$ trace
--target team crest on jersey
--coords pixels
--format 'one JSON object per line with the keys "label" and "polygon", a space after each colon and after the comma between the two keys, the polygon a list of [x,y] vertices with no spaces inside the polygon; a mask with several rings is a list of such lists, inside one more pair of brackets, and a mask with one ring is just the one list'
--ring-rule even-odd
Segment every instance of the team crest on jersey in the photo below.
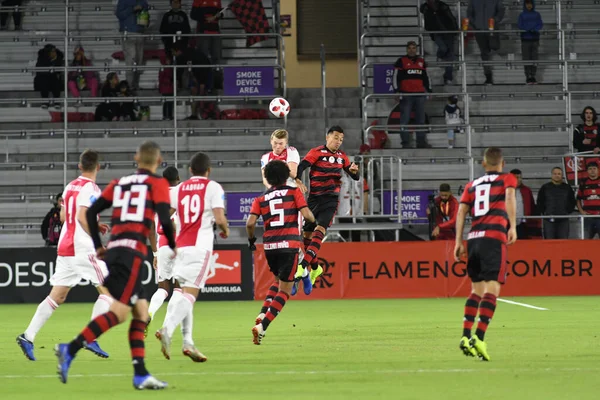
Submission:
{"label": "team crest on jersey", "polygon": [[329,162],[332,163],[336,162],[335,161],[335,157],[331,156],[329,158]]}
{"label": "team crest on jersey", "polygon": [[597,134],[597,130],[595,128],[593,131],[594,134]]}
{"label": "team crest on jersey", "polygon": [[423,62],[418,62],[419,67],[423,67]]}
{"label": "team crest on jersey", "polygon": [[338,163],[342,164],[343,162],[342,158],[340,157],[338,157],[337,160]]}

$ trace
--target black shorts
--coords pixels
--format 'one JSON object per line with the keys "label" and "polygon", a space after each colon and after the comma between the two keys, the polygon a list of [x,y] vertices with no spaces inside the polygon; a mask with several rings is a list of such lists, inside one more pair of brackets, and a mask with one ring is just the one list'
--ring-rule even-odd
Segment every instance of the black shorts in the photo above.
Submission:
{"label": "black shorts", "polygon": [[497,239],[485,238],[468,239],[467,246],[467,251],[468,255],[467,268],[468,275],[472,282],[491,281],[496,281],[500,283],[505,283],[507,270],[506,245]]}
{"label": "black shorts", "polygon": [[338,197],[336,196],[309,196],[307,203],[309,208],[315,217],[317,223],[312,223],[305,221],[303,229],[305,233],[314,231],[317,225],[322,226],[326,228],[330,227],[336,214],[339,202]]}
{"label": "black shorts", "polygon": [[133,306],[140,299],[146,299],[146,295],[142,283],[142,268],[144,268],[144,260],[139,254],[120,248],[115,248],[107,250],[105,260],[109,273],[103,284],[108,290],[112,297],[120,302],[129,306]]}
{"label": "black shorts", "polygon": [[297,271],[299,255],[299,251],[289,252],[285,252],[274,250],[269,251],[265,251],[267,261],[270,269],[273,274],[282,281],[287,282],[292,282]]}

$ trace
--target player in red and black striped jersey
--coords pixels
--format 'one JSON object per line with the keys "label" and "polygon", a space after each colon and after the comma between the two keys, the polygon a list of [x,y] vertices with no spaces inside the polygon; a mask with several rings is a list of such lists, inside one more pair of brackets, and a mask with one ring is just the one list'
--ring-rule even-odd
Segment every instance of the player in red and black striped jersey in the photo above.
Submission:
{"label": "player in red and black striped jersey", "polygon": [[600,237],[600,180],[598,166],[596,162],[592,161],[587,163],[586,169],[587,167],[588,178],[582,181],[579,186],[577,194],[577,207],[581,215],[592,215],[597,217],[584,219],[584,225],[588,239],[593,239],[597,232]]}
{"label": "player in red and black striped jersey", "polygon": [[[168,181],[154,174],[162,161],[159,145],[148,140],[139,147],[134,159],[139,167],[136,173],[111,182],[96,202],[88,209],[86,216],[90,232],[98,257],[105,260],[110,274],[103,283],[115,300],[108,312],[97,317],[69,344],[58,344],[55,349],[59,361],[58,370],[61,381],[66,384],[69,367],[76,353],[82,348],[113,327],[125,321],[130,310],[133,316],[129,330],[129,341],[134,369],[133,385],[137,389],[164,389],[167,384],[154,378],[145,367],[144,331],[148,320],[148,305],[141,282],[141,269],[147,254],[147,242],[156,212],[174,257],[176,250],[175,238],[170,218],[170,202]],[[113,206],[111,237],[106,250],[102,245],[100,238],[97,217],[99,213]]]}
{"label": "player in red and black striped jersey", "polygon": [[[517,181],[514,175],[502,173],[504,163],[501,148],[491,147],[485,150],[482,164],[485,170],[485,175],[467,184],[463,193],[457,216],[456,229],[456,241],[454,253],[457,262],[464,253],[463,236],[466,215],[472,211],[472,226],[468,238],[468,248],[467,271],[472,283],[472,291],[465,304],[463,324],[463,332],[459,347],[466,356],[477,356],[486,361],[490,360],[484,338],[486,331],[495,311],[497,297],[506,278],[506,246],[517,241],[516,224],[516,191]],[[471,330],[479,310],[479,319],[475,335],[471,336]]]}
{"label": "player in red and black striped jersey", "polygon": [[304,227],[304,237],[305,255],[301,265],[298,269],[296,277],[300,278],[307,267],[311,265],[310,281],[303,279],[303,284],[312,286],[317,278],[323,273],[323,268],[318,264],[317,255],[327,230],[330,226],[336,213],[339,202],[339,195],[341,187],[341,174],[345,171],[353,180],[359,180],[360,176],[358,172],[359,168],[355,163],[351,163],[345,153],[339,149],[344,139],[344,134],[342,128],[338,126],[332,126],[327,132],[325,145],[311,149],[298,166],[296,181],[301,189],[303,185],[301,179],[302,173],[310,167],[310,191],[308,199],[308,206],[317,219],[315,223],[305,222]]}
{"label": "player in red and black striped jersey", "polygon": [[254,200],[246,226],[250,249],[255,250],[255,226],[258,218],[262,215],[265,229],[263,236],[264,249],[269,268],[275,276],[275,281],[270,288],[252,331],[254,344],[260,344],[268,326],[281,311],[290,295],[298,265],[298,259],[302,245],[298,224],[298,212],[301,212],[306,221],[315,222],[315,217],[309,209],[300,189],[286,185],[290,172],[289,167],[283,161],[273,160],[267,164],[264,170],[264,175],[270,187],[265,193]]}

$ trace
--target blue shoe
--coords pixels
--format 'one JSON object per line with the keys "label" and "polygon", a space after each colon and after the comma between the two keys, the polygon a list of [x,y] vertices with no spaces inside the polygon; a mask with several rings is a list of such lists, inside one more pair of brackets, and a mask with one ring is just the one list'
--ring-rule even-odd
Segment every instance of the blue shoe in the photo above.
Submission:
{"label": "blue shoe", "polygon": [[71,357],[68,352],[69,344],[64,343],[55,345],[55,354],[58,358],[58,362],[57,371],[59,376],[59,380],[63,383],[67,383],[68,372],[72,361],[74,357]]}
{"label": "blue shoe", "polygon": [[313,286],[311,280],[310,274],[302,278],[303,286],[305,295],[310,295],[312,291]]}
{"label": "blue shoe", "polygon": [[102,350],[96,340],[95,342],[90,343],[85,346],[85,350],[86,349],[90,351],[96,355],[102,358],[107,358],[110,356],[106,352]]}
{"label": "blue shoe", "polygon": [[296,282],[295,280],[291,291],[291,295],[294,296],[297,294],[298,287],[299,283],[300,282],[296,280]]}
{"label": "blue shoe", "polygon": [[153,390],[165,389],[168,385],[167,383],[159,380],[148,374],[149,375],[141,376],[134,375],[133,381],[133,385],[135,389],[140,390],[148,389]]}
{"label": "blue shoe", "polygon": [[20,334],[16,339],[17,344],[19,345],[23,353],[26,357],[27,358],[32,361],[36,361],[36,359],[34,355],[34,346],[33,342],[30,341],[25,338],[25,334]]}

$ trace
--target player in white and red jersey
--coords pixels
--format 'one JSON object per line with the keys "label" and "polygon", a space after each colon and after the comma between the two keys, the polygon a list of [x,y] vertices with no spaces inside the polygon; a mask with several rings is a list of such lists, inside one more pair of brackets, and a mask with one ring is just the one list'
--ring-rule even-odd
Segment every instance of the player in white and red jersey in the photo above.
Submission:
{"label": "player in white and red jersey", "polygon": [[[78,284],[83,280],[88,280],[98,289],[99,295],[93,307],[92,314],[92,321],[96,316],[106,313],[113,301],[106,288],[101,286],[108,273],[105,263],[97,258],[93,242],[89,234],[88,224],[86,218],[86,210],[101,196],[101,191],[95,182],[97,174],[100,168],[98,152],[87,149],[80,155],[79,168],[83,174],[66,186],[62,195],[63,201],[61,205],[61,220],[63,224],[58,244],[57,252],[56,269],[49,282],[53,287],[50,293],[39,305],[26,331],[17,337],[17,342],[28,359],[35,361],[33,342],[37,334],[56,309],[65,301],[70,289]],[[107,358],[108,354],[99,347],[98,343],[94,341],[85,347],[100,357]],[[103,234],[108,230],[108,226],[102,223],[101,228]]]}
{"label": "player in white and red jersey", "polygon": [[272,133],[270,141],[272,147],[272,151],[263,155],[261,158],[261,168],[263,183],[267,189],[271,187],[266,180],[264,174],[264,168],[271,160],[279,160],[285,162],[290,170],[290,177],[287,182],[287,186],[295,187],[297,186],[295,180],[297,169],[300,162],[300,157],[298,151],[293,147],[288,146],[289,135],[287,131],[282,129],[277,129]]}
{"label": "player in white and red jersey", "polygon": [[[209,272],[213,246],[213,223],[221,230],[221,237],[225,238],[229,236],[228,222],[225,216],[224,192],[220,184],[208,179],[210,172],[210,159],[205,153],[196,153],[192,158],[190,164],[190,170],[192,177],[179,185],[179,189],[172,192],[171,207],[176,209],[177,216],[176,223],[180,228],[177,238],[178,253],[173,272],[173,277],[177,280],[184,294],[177,300],[172,299],[169,305],[163,326],[156,334],[162,345],[161,350],[166,358],[170,360],[170,346],[173,333],[175,329],[192,310],[200,290],[204,285]],[[206,361],[206,357],[196,349],[193,344],[184,342],[183,353],[194,361],[199,362]],[[195,350],[196,354],[189,353]]]}

